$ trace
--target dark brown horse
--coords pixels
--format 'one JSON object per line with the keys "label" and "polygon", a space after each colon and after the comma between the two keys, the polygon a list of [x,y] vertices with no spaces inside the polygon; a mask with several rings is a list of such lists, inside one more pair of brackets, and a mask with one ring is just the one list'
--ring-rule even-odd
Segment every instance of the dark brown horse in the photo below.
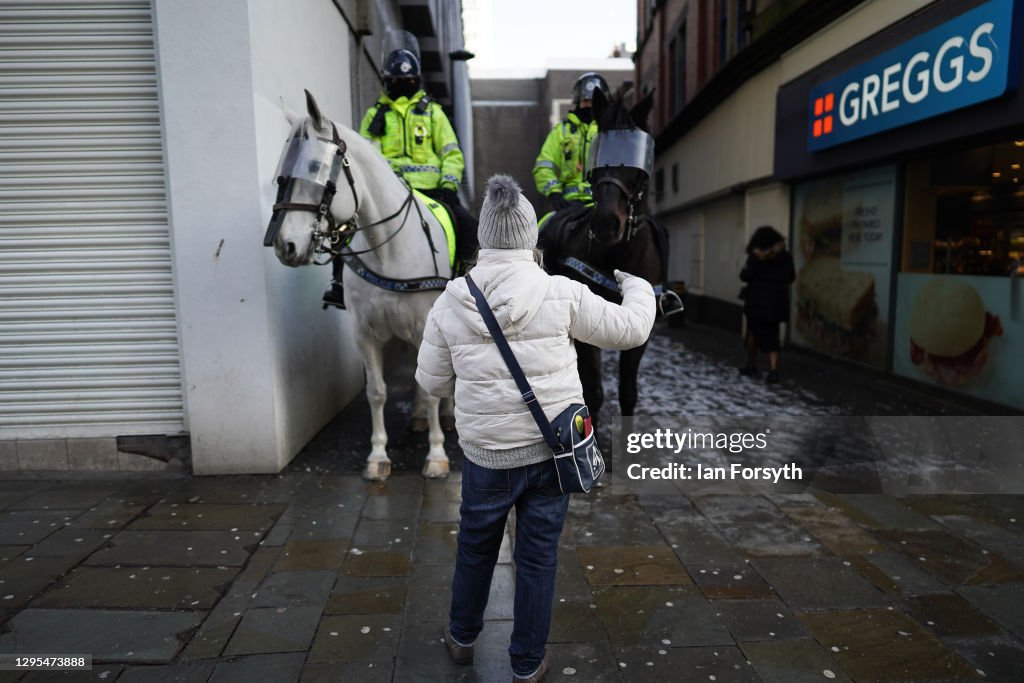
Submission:
{"label": "dark brown horse", "polygon": [[[598,90],[593,101],[594,113],[600,132],[591,153],[589,179],[593,189],[594,207],[564,210],[552,217],[541,231],[539,244],[549,271],[585,283],[594,293],[619,304],[622,298],[612,273],[616,269],[642,277],[659,289],[664,277],[662,261],[659,256],[657,228],[646,212],[645,197],[653,159],[653,141],[646,132],[647,120],[653,101],[650,94],[629,110],[619,96],[607,101]],[[604,401],[601,368],[601,349],[577,341],[578,367],[586,403],[596,420]],[[633,415],[638,395],[637,380],[640,363],[646,348],[646,344],[620,353],[618,396],[622,416]]]}

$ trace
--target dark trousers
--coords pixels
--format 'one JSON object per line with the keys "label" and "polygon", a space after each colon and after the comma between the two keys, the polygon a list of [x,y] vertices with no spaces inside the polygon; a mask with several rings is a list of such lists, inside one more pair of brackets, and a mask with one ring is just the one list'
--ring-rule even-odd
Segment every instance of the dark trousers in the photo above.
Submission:
{"label": "dark trousers", "polygon": [[544,657],[551,623],[557,565],[558,542],[568,510],[569,496],[560,491],[554,465],[551,461],[504,470],[494,470],[477,465],[464,457],[462,468],[462,491],[461,516],[450,613],[450,631],[456,641],[467,645],[473,643],[483,628],[483,616],[508,514],[512,507],[516,508],[514,624],[509,652],[514,673],[524,678],[535,672]]}
{"label": "dark trousers", "polygon": [[661,281],[667,281],[668,275],[669,235],[666,227],[659,221],[653,220],[648,222],[652,228],[652,236],[659,255],[659,259],[661,270]]}

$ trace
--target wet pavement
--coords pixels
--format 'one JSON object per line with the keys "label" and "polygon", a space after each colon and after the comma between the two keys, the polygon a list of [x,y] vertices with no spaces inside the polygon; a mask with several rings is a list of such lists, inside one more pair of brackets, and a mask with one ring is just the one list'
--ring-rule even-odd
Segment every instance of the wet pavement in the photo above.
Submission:
{"label": "wet pavement", "polygon": [[[386,484],[365,483],[357,476],[369,447],[364,400],[352,404],[279,476],[38,479],[23,476],[0,481],[0,653],[92,654],[93,670],[75,673],[0,671],[0,681],[509,681],[508,653],[514,575],[510,549],[514,523],[501,553],[473,666],[454,666],[441,641],[454,558],[460,481],[457,445],[448,437],[454,472],[446,481],[424,481],[418,474],[426,436],[405,431],[410,387],[392,377],[400,395],[388,411],[396,473]],[[856,681],[1024,681],[1024,496],[851,494],[820,491],[768,494],[623,494],[611,487],[573,498],[561,543],[554,620],[550,641],[551,681]],[[869,405],[893,414],[966,414],[974,408],[792,353],[782,386],[770,387],[734,376],[741,349],[729,350],[719,332],[694,328],[657,337],[642,370],[647,378],[641,404],[729,414],[849,415]]]}

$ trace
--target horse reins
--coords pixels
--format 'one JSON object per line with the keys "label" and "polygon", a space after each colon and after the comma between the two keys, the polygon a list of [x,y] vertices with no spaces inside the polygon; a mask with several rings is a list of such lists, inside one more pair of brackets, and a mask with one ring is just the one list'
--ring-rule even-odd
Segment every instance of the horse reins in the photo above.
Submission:
{"label": "horse reins", "polygon": [[[347,156],[347,146],[332,121],[332,139],[317,138],[321,141],[333,143],[337,149],[319,204],[282,201],[292,178],[278,177],[278,193],[272,212],[292,210],[306,211],[314,214],[312,241],[315,254],[326,254],[330,256],[326,261],[313,260],[316,265],[325,265],[340,257],[361,277],[378,286],[398,291],[418,291],[426,289],[444,289],[448,279],[441,278],[434,258],[434,277],[395,280],[381,276],[370,269],[357,257],[375,251],[396,237],[406,225],[411,211],[415,206],[422,230],[434,255],[437,251],[426,220],[410,186],[408,194],[396,211],[373,223],[362,225],[358,223],[359,198],[356,190],[350,162]],[[373,247],[362,250],[352,250],[348,245],[357,232],[385,224],[404,212],[399,225],[389,236]],[[337,191],[337,179],[340,172],[344,172],[354,203],[353,215],[346,221],[339,223],[329,211]],[[280,226],[268,229],[264,242],[265,246],[272,246]],[[326,219],[328,230],[325,234],[320,228]]]}

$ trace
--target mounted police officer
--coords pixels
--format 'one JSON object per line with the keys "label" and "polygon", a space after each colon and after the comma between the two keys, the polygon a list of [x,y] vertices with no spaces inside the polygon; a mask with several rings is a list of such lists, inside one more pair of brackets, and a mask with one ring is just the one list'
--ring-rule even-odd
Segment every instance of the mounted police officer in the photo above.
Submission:
{"label": "mounted police officer", "polygon": [[538,191],[548,198],[552,208],[557,211],[573,205],[592,204],[591,188],[585,179],[587,159],[591,144],[598,132],[598,125],[593,116],[592,99],[595,91],[599,89],[606,98],[611,96],[606,80],[600,75],[592,71],[579,76],[572,89],[572,108],[565,118],[551,130],[544,143],[535,163],[533,174]]}
{"label": "mounted police officer", "polygon": [[[572,89],[572,108],[564,120],[554,127],[547,137],[534,166],[533,174],[538,190],[547,197],[555,213],[569,207],[582,209],[593,204],[591,185],[587,181],[588,173],[599,159],[591,159],[592,144],[600,131],[594,116],[593,101],[596,92],[600,92],[604,99],[610,99],[610,92],[606,81],[600,74],[587,71],[576,80]],[[651,225],[663,276],[667,276],[668,270],[669,239],[667,230],[660,221],[652,220]],[[676,293],[666,286],[659,298],[659,309],[663,315],[672,315],[683,311],[682,301]],[[561,214],[568,221],[575,219],[575,214]],[[649,168],[645,170],[649,177],[653,170]]]}
{"label": "mounted police officer", "polygon": [[[419,47],[415,37],[404,31],[390,31],[384,42],[382,65],[384,91],[363,117],[359,133],[373,144],[389,161],[394,171],[403,177],[410,186],[431,198],[447,205],[454,215],[457,232],[458,260],[464,265],[474,262],[477,249],[477,221],[461,204],[458,194],[464,167],[464,158],[452,126],[440,105],[423,90]],[[333,279],[323,296],[324,304],[344,308],[341,279],[342,261],[335,258]]]}

